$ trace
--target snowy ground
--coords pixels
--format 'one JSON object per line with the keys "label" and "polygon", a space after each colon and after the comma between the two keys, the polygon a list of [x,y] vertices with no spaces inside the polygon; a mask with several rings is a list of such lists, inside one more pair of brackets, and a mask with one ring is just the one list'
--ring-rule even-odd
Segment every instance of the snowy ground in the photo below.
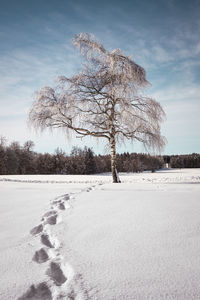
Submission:
{"label": "snowy ground", "polygon": [[200,273],[200,221],[199,217],[200,205],[200,169],[184,169],[163,171],[155,173],[129,174],[121,174],[122,184],[112,184],[109,174],[90,176],[42,175],[22,176],[0,176],[0,209],[1,213],[0,224],[0,300],[50,299],[103,300],[142,299],[178,299],[182,300],[195,299],[200,299],[200,287],[199,283]]}

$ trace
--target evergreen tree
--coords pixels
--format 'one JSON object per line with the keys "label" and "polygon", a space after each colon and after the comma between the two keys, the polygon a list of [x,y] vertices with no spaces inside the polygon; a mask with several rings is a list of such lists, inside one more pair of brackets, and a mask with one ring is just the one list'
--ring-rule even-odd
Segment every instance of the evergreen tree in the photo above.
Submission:
{"label": "evergreen tree", "polygon": [[85,166],[85,174],[93,174],[97,172],[97,168],[96,163],[94,157],[93,151],[89,148],[85,147],[84,152],[85,150],[85,156],[84,160]]}

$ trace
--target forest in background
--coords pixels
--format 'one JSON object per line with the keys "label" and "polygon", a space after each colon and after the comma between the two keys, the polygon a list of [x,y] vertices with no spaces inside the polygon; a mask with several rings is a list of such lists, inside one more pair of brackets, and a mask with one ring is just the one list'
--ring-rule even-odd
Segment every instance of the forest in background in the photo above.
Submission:
{"label": "forest in background", "polygon": [[[13,142],[7,146],[5,139],[0,139],[0,175],[9,174],[92,174],[109,172],[111,171],[110,160],[110,155],[95,155],[92,149],[88,147],[82,149],[74,146],[69,156],[59,148],[56,149],[54,154],[44,153],[45,154],[38,153],[34,151],[34,143],[31,141],[26,141],[22,147],[18,142]],[[200,154],[175,155],[153,156],[148,154],[138,153],[132,153],[126,152],[122,154],[117,154],[116,160],[117,164],[117,168],[119,172],[140,172],[148,170],[155,172],[155,171],[165,167],[167,162],[171,168],[200,168]]]}

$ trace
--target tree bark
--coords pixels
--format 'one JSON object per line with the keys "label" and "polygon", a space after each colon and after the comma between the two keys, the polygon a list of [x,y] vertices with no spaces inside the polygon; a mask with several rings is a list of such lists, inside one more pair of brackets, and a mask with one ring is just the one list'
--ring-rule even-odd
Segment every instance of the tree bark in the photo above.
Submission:
{"label": "tree bark", "polygon": [[110,143],[111,159],[111,169],[113,181],[113,183],[119,183],[121,182],[118,175],[116,167],[116,149],[115,140],[114,138],[110,138]]}

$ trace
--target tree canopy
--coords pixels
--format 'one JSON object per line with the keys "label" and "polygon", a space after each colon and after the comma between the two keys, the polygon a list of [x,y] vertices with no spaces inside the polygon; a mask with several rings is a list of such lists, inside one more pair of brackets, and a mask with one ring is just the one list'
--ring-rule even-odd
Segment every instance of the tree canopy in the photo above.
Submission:
{"label": "tree canopy", "polygon": [[148,84],[145,71],[142,67],[136,64],[130,57],[125,55],[120,49],[116,49],[110,52],[103,47],[93,36],[86,33],[81,33],[73,37],[73,45],[78,48],[85,59],[85,63],[77,74],[71,77],[61,76],[58,79],[58,83],[55,88],[49,87],[42,88],[36,93],[36,98],[30,111],[29,118],[31,124],[36,128],[43,130],[47,128],[63,128],[68,134],[71,130],[81,137],[90,136],[107,139],[110,146],[111,154],[111,166],[113,182],[119,182],[116,169],[116,143],[125,141],[126,139],[139,141],[147,148],[159,149],[163,148],[166,142],[160,131],[160,125],[164,118],[165,114],[160,104],[154,99],[144,96],[144,89]]}

